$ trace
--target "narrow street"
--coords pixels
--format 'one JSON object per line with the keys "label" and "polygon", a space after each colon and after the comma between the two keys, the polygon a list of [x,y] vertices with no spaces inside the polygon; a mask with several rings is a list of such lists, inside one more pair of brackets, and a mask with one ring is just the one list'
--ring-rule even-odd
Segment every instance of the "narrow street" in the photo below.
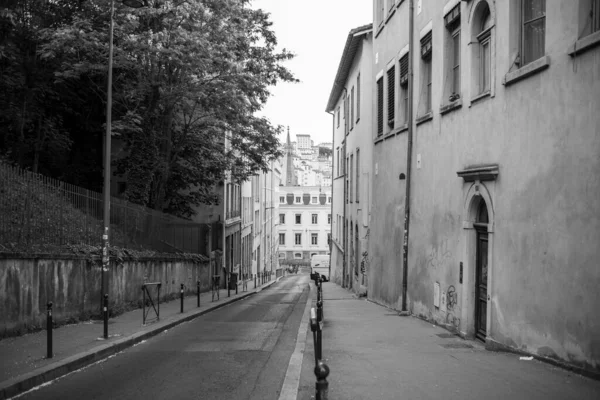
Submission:
{"label": "narrow street", "polygon": [[309,293],[309,275],[303,274],[290,276],[259,293],[181,325],[104,361],[72,374],[24,395],[20,399],[63,399],[67,398],[94,399],[189,399],[193,398],[212,399],[277,399],[284,379]]}

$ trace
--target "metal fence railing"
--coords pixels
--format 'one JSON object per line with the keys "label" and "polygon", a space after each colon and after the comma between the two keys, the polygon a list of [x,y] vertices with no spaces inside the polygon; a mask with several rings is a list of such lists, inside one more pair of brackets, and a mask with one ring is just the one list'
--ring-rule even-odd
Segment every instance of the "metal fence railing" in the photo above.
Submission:
{"label": "metal fence railing", "polygon": [[[73,244],[101,245],[103,218],[103,198],[102,194],[12,166],[0,163],[0,251],[51,251],[57,247]],[[110,245],[137,250],[145,249],[162,252],[181,252],[207,254],[209,227],[205,224],[195,223],[111,197],[110,216]]]}

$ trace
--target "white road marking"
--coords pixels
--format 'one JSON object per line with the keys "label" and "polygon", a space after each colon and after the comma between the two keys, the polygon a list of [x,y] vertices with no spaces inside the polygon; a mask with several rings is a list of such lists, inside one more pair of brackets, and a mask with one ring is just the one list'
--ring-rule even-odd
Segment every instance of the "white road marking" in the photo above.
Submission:
{"label": "white road marking", "polygon": [[[309,294],[298,332],[295,349],[290,359],[282,388],[280,393],[279,400],[296,400],[298,391],[304,352],[306,341],[311,306],[313,305]],[[309,291],[310,289],[310,282],[309,284]]]}

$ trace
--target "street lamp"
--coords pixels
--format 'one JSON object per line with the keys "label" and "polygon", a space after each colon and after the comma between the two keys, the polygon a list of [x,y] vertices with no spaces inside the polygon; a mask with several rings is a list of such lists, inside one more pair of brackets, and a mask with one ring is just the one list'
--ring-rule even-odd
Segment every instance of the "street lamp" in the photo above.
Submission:
{"label": "street lamp", "polygon": [[[111,0],[109,37],[109,49],[108,72],[107,95],[106,126],[104,163],[103,204],[103,223],[104,227],[102,237],[103,248],[102,251],[101,296],[101,302],[106,291],[106,279],[105,275],[108,270],[109,264],[109,253],[108,255],[109,241],[110,213],[110,181],[111,175],[110,171],[111,155],[111,140],[112,118],[112,77],[113,55],[114,6],[114,0]],[[147,4],[145,0],[123,0],[123,4],[129,7],[138,8],[142,7]],[[105,339],[107,338],[106,329],[105,330]]]}

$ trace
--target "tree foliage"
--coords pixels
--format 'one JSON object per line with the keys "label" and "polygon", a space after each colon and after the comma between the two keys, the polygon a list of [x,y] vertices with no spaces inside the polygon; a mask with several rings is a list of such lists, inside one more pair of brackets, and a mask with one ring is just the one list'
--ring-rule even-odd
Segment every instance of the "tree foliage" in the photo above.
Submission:
{"label": "tree foliage", "polygon": [[[276,49],[277,42],[268,13],[253,9],[247,0],[171,0],[151,1],[148,7],[132,9],[115,0],[112,121],[114,172],[127,181],[125,196],[130,201],[184,217],[192,217],[194,206],[219,202],[215,189],[229,171],[233,180],[242,180],[266,167],[271,160],[280,156],[277,137],[281,128],[256,115],[269,98],[271,86],[283,81],[294,82],[295,78],[283,63],[294,55]],[[44,169],[47,173],[93,189],[101,185],[102,142],[105,119],[109,44],[110,0],[63,1],[41,0],[12,0],[0,14],[0,128],[3,132],[0,150],[8,151],[21,165]]]}

